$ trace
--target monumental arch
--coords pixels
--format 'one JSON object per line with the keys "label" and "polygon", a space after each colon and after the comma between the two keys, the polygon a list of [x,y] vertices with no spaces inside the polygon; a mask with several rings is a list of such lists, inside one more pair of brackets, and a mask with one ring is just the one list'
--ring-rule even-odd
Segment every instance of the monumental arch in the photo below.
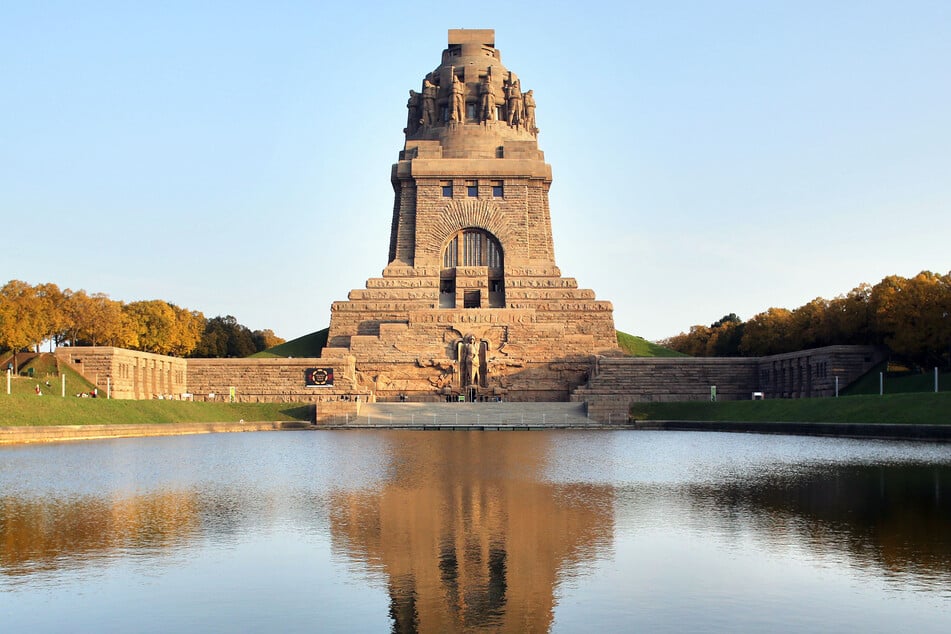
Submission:
{"label": "monumental arch", "polygon": [[321,356],[329,363],[347,361],[357,384],[381,398],[454,399],[567,400],[572,390],[587,381],[597,356],[619,354],[611,302],[597,300],[592,290],[580,289],[573,278],[563,277],[555,261],[548,196],[553,173],[538,145],[534,93],[525,89],[519,76],[504,66],[492,30],[450,30],[440,65],[423,77],[417,90],[409,90],[404,147],[390,175],[395,194],[387,265],[381,275],[332,305],[328,343]]}

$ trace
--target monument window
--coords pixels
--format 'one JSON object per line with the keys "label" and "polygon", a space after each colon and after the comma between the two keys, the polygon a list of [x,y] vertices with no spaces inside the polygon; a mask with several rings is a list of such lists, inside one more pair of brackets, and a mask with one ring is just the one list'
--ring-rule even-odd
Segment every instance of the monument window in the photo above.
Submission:
{"label": "monument window", "polygon": [[453,196],[453,186],[451,181],[443,181],[441,185],[442,189],[442,196],[450,198]]}
{"label": "monument window", "polygon": [[504,286],[501,278],[489,278],[489,288],[488,299],[490,308],[501,308],[505,306]]}
{"label": "monument window", "polygon": [[481,305],[481,292],[478,290],[464,291],[463,304],[463,308],[479,308]]}
{"label": "monument window", "polygon": [[466,118],[468,122],[477,122],[477,109],[475,103],[466,103]]}
{"label": "monument window", "polygon": [[503,198],[503,185],[502,181],[492,181],[492,196],[495,198]]}
{"label": "monument window", "polygon": [[[446,243],[443,252],[440,286],[440,308],[456,308],[457,293],[461,293],[463,308],[483,308],[483,295],[487,292],[485,307],[500,308],[505,306],[504,278],[503,273],[503,252],[500,244],[494,236],[482,229],[468,228],[456,232]],[[458,267],[473,267],[469,269],[460,271]],[[464,277],[456,279],[459,272],[464,273]],[[481,271],[474,267],[483,267]]]}
{"label": "monument window", "polygon": [[[501,247],[493,237],[486,233],[476,230],[464,230],[452,238],[447,244],[443,253],[443,268],[453,268],[457,266],[484,266],[495,269],[501,269],[503,260]],[[462,237],[460,249],[460,236]]]}
{"label": "monument window", "polygon": [[442,308],[455,308],[456,302],[455,296],[456,292],[455,281],[454,279],[442,279],[440,282],[439,307]]}
{"label": "monument window", "polygon": [[458,235],[450,241],[445,250],[443,256],[443,268],[454,268],[457,266],[458,256]]}
{"label": "monument window", "polygon": [[478,197],[478,181],[467,181],[466,185],[467,187],[467,197]]}

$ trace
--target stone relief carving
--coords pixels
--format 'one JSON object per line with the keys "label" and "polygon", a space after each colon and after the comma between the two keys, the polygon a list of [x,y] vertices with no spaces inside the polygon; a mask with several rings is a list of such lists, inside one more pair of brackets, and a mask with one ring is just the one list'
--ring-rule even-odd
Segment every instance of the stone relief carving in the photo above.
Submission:
{"label": "stone relief carving", "polygon": [[[535,118],[536,102],[532,90],[522,93],[519,79],[510,71],[503,82],[500,95],[498,87],[494,85],[493,67],[489,66],[485,75],[474,88],[479,99],[475,113],[480,122],[498,121],[501,117],[509,126],[523,129],[536,136],[538,132]],[[414,134],[421,128],[443,125],[445,120],[454,123],[466,123],[466,84],[455,72],[455,67],[451,65],[447,104],[441,120],[436,106],[440,88],[438,77],[431,73],[424,79],[421,93],[411,90],[407,105],[407,126],[404,131],[408,134]]]}
{"label": "stone relief carving", "polygon": [[537,136],[537,130],[535,120],[535,110],[536,106],[532,89],[523,94],[524,122],[524,126],[528,131]]}
{"label": "stone relief carving", "polygon": [[492,121],[496,120],[496,114],[497,108],[495,95],[492,86],[492,67],[490,66],[486,75],[480,87],[481,97],[481,121]]}
{"label": "stone relief carving", "polygon": [[456,75],[454,69],[456,67],[451,67],[451,79],[452,77],[451,94],[450,121],[462,124],[465,120],[465,84]]}
{"label": "stone relief carving", "polygon": [[507,110],[507,122],[510,126],[517,127],[521,124],[523,106],[519,80],[513,76],[510,71],[509,78],[505,85],[505,91]]}
{"label": "stone relief carving", "polygon": [[421,124],[425,126],[433,126],[436,122],[436,107],[435,103],[438,89],[436,85],[427,77],[423,83]]}
{"label": "stone relief carving", "polygon": [[459,388],[482,387],[487,387],[486,364],[487,341],[477,341],[474,335],[468,334],[456,344],[460,383]]}
{"label": "stone relief carving", "polygon": [[420,107],[421,99],[421,95],[413,90],[409,90],[409,98],[407,102],[407,126],[403,133],[410,134],[415,133],[418,129],[421,119]]}

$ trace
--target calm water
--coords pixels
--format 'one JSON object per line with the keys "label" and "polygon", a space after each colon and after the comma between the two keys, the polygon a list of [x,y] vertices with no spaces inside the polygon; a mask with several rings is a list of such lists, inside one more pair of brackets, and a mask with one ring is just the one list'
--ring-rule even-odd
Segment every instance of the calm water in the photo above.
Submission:
{"label": "calm water", "polygon": [[556,632],[677,631],[951,631],[951,446],[732,434],[656,432],[365,432],[349,431],[229,434],[0,448],[0,630],[7,632],[465,631]]}

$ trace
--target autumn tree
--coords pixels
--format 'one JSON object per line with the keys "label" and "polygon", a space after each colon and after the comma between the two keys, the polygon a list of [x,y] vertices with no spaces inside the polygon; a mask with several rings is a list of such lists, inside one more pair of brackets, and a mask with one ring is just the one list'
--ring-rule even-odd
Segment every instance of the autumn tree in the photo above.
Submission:
{"label": "autumn tree", "polygon": [[763,356],[790,351],[792,312],[783,308],[771,308],[766,311],[755,316],[746,322],[742,339],[739,348],[741,353],[745,356]]}
{"label": "autumn tree", "polygon": [[35,285],[34,290],[36,294],[37,306],[40,312],[40,320],[43,324],[45,330],[43,339],[50,341],[50,352],[52,352],[53,343],[61,337],[67,326],[67,314],[65,308],[66,297],[56,284],[50,283]]}
{"label": "autumn tree", "polygon": [[83,345],[103,345],[119,347],[134,348],[137,344],[137,331],[133,322],[123,308],[122,302],[110,299],[108,295],[103,293],[95,293],[91,296],[75,298],[79,301],[70,306],[70,311],[79,308],[73,315],[79,319],[76,343]]}
{"label": "autumn tree", "polygon": [[215,357],[245,357],[257,351],[250,331],[247,327],[240,324],[235,317],[229,315],[224,317],[218,316],[207,320],[200,342],[194,351],[193,356],[210,358]]}
{"label": "autumn tree", "polygon": [[192,352],[198,344],[205,319],[200,313],[188,311],[162,300],[149,300],[129,303],[123,309],[131,324],[136,336],[136,342],[132,347],[139,350],[167,355],[186,355]]}
{"label": "autumn tree", "polygon": [[710,338],[710,328],[700,325],[693,325],[687,333],[682,333],[659,342],[663,346],[691,356],[705,356],[708,342]]}
{"label": "autumn tree", "polygon": [[256,352],[260,352],[268,349],[280,344],[285,343],[285,339],[279,337],[270,329],[266,329],[264,330],[256,330],[252,332],[252,340],[254,344]]}
{"label": "autumn tree", "polygon": [[842,344],[875,344],[871,321],[870,301],[872,286],[865,282],[844,295],[840,295],[829,302],[828,307],[828,322],[831,333],[831,339],[833,343]]}
{"label": "autumn tree", "polygon": [[710,337],[707,343],[706,352],[707,356],[740,356],[739,348],[745,328],[744,322],[735,313],[731,313],[710,325]]}
{"label": "autumn tree", "polygon": [[730,313],[709,326],[696,325],[691,327],[689,333],[683,333],[659,342],[663,345],[679,352],[693,356],[738,356],[743,329],[743,321],[734,313]]}
{"label": "autumn tree", "polygon": [[14,354],[14,371],[18,371],[17,362],[17,353],[25,348],[33,346],[38,348],[46,333],[46,327],[42,318],[41,303],[34,288],[28,284],[19,280],[11,280],[0,289],[0,346],[10,349]]}
{"label": "autumn tree", "polygon": [[892,351],[917,363],[930,365],[940,362],[945,350],[951,345],[951,274],[942,276],[928,271],[923,271],[910,280],[899,276],[888,276],[871,289],[870,305],[874,327],[884,342]]}

